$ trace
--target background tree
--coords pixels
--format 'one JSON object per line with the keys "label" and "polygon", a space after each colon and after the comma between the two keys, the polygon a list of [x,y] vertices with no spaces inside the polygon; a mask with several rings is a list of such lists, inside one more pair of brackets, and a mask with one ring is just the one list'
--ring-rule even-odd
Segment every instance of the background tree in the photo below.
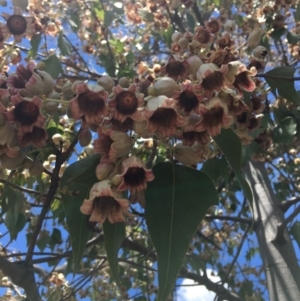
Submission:
{"label": "background tree", "polygon": [[[217,300],[297,300],[300,294],[298,258],[300,238],[298,217],[299,209],[299,103],[298,82],[300,6],[297,1],[270,1],[266,3],[222,0],[202,1],[37,1],[16,0],[1,3],[3,10],[0,31],[1,70],[0,91],[1,222],[3,231],[0,264],[2,274],[3,300],[176,300],[180,279],[190,279],[214,292]],[[221,280],[218,284],[210,280],[208,273],[218,275]]]}

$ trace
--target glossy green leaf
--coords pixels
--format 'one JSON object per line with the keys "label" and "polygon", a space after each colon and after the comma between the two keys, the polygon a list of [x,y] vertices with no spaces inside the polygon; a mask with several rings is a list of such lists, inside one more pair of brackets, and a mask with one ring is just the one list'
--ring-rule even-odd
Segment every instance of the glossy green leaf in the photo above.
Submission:
{"label": "glossy green leaf", "polygon": [[69,56],[71,53],[71,49],[69,44],[65,38],[64,39],[63,32],[60,32],[59,36],[58,37],[58,47],[60,50],[62,55],[65,56]]}
{"label": "glossy green leaf", "polygon": [[242,174],[241,167],[242,169],[241,162],[242,145],[238,136],[230,129],[223,129],[219,135],[214,137],[214,140],[217,144],[224,155],[228,161],[234,172],[245,196],[251,204],[252,203],[253,197],[251,189],[248,183]]}
{"label": "glossy green leaf", "polygon": [[218,204],[218,196],[212,180],[205,174],[197,170],[182,166],[169,163],[160,163],[154,166],[153,171],[155,179],[149,183],[145,194],[146,200],[145,216],[151,239],[157,252],[158,260],[158,275],[159,291],[156,301],[165,301],[170,293],[173,287],[187,251],[190,242],[201,221],[204,217],[208,208]]}
{"label": "glossy green leaf", "polygon": [[57,56],[53,54],[54,55],[49,56],[47,59],[43,60],[46,66],[45,71],[48,73],[55,79],[59,76],[58,75],[63,73],[63,70],[61,62],[57,57]]}
{"label": "glossy green leaf", "polygon": [[281,67],[275,68],[269,71],[264,75],[266,75],[265,79],[266,81],[273,91],[278,92],[278,94],[289,101],[294,103],[300,105],[300,99],[295,89],[294,82],[288,80],[284,80],[285,76],[287,78],[292,78],[294,77],[295,69],[292,67],[285,66]]}
{"label": "glossy green leaf", "polygon": [[110,268],[112,274],[114,279],[119,286],[121,285],[119,274],[118,255],[119,250],[124,239],[126,234],[125,229],[125,223],[116,223],[112,224],[107,220],[103,223],[104,241],[105,248],[107,255],[107,257]]}
{"label": "glossy green leaf", "polygon": [[258,144],[254,141],[252,141],[252,143],[248,145],[244,145],[242,148],[242,160],[241,158],[242,166],[243,166],[251,159],[252,155],[254,155],[259,149],[260,148]]}
{"label": "glossy green leaf", "polygon": [[188,12],[186,14],[187,18],[187,22],[189,29],[190,32],[194,33],[194,30],[196,23],[193,15]]}
{"label": "glossy green leaf", "polygon": [[298,245],[300,249],[300,222],[298,221],[296,221],[292,226],[290,230],[291,235],[292,235],[298,244]]}
{"label": "glossy green leaf", "polygon": [[46,131],[47,129],[47,132],[49,136],[50,137],[51,137],[56,134],[59,133],[59,134],[63,134],[64,132],[64,130],[62,126],[58,124],[53,120],[51,120],[48,125]]}
{"label": "glossy green leaf", "polygon": [[273,30],[270,35],[275,41],[281,40],[280,39],[284,34],[286,34],[287,31],[286,28],[281,28],[279,29]]}
{"label": "glossy green leaf", "polygon": [[297,125],[296,120],[292,117],[288,117],[284,119],[279,123],[277,125],[272,132],[272,137],[274,142],[287,144],[292,142],[293,138],[297,132]]}
{"label": "glossy green leaf", "polygon": [[31,49],[29,50],[28,54],[28,58],[32,58],[32,57],[34,58],[37,54],[38,50],[41,40],[41,34],[35,34],[35,36],[34,34],[30,40]]}

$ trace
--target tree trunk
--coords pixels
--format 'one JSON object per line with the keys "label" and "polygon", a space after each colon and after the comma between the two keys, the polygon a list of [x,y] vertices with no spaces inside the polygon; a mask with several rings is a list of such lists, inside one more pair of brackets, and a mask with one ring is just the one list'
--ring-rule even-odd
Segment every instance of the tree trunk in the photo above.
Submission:
{"label": "tree trunk", "polygon": [[300,300],[300,271],[292,242],[286,229],[283,231],[278,232],[278,227],[285,219],[282,210],[277,206],[278,202],[271,186],[264,163],[258,162],[249,162],[245,168],[245,176],[252,188],[254,198],[252,207],[255,224],[254,228],[258,241],[260,252],[263,262],[266,275],[267,285],[270,301],[296,301]]}

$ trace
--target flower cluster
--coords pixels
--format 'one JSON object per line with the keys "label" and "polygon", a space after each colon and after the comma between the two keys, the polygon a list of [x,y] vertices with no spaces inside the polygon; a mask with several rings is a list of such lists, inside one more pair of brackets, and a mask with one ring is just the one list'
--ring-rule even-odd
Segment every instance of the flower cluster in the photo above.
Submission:
{"label": "flower cluster", "polygon": [[[80,81],[54,83],[52,77],[33,62],[29,62],[26,66],[21,64],[16,67],[16,71],[1,82],[0,97],[0,132],[6,133],[0,139],[0,159],[3,165],[4,156],[10,167],[12,160],[20,157],[17,166],[23,162],[25,157],[24,148],[29,146],[39,148],[44,145],[48,137],[45,125],[46,118],[58,110],[57,104],[62,97],[68,105],[68,116],[81,124],[79,142],[82,147],[88,146],[92,139],[91,130],[98,133],[98,138],[93,141],[94,152],[102,155],[100,162],[95,171],[98,181],[91,190],[89,198],[85,200],[81,208],[82,213],[88,215],[91,222],[103,223],[106,218],[112,223],[124,221],[128,213],[129,203],[138,201],[144,206],[144,193],[148,182],[154,179],[152,171],[146,167],[146,158],[136,153],[136,144],[141,138],[155,141],[155,145],[171,148],[169,159],[178,161],[182,164],[192,167],[216,154],[211,146],[212,138],[220,134],[222,129],[232,127],[243,143],[250,143],[252,138],[249,133],[259,126],[257,115],[263,110],[261,90],[256,90],[256,84],[253,78],[264,64],[268,52],[264,47],[258,46],[257,41],[261,36],[261,31],[256,23],[248,39],[250,47],[254,48],[250,65],[246,66],[242,61],[231,37],[236,24],[230,20],[222,23],[221,18],[211,18],[202,26],[196,26],[194,32],[176,32],[172,34],[171,54],[163,65],[156,64],[149,66],[147,62],[140,62],[137,68],[138,76],[131,81],[123,77],[117,80],[105,75],[98,79],[96,84]],[[24,16],[20,8],[15,7],[12,15],[4,14],[5,24],[0,25],[0,31],[5,40],[13,35],[16,43],[21,41],[23,36],[29,36],[43,28],[34,17]],[[127,3],[125,7],[127,18],[136,24],[141,22],[152,12],[155,20],[163,27],[163,17],[167,8],[166,3],[157,4],[152,1],[147,1],[147,7],[142,7],[138,4]],[[57,147],[63,143],[60,133],[51,138]],[[244,102],[244,92],[254,92],[249,103]]]}

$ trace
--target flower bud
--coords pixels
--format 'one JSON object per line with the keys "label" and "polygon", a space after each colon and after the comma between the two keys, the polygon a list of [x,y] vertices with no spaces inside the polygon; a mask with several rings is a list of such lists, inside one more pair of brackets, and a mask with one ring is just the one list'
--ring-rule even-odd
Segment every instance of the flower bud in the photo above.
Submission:
{"label": "flower bud", "polygon": [[268,54],[269,53],[267,49],[263,46],[260,45],[256,47],[253,51],[253,55],[256,59],[260,60],[264,60],[265,58]]}
{"label": "flower bud", "polygon": [[66,113],[66,108],[64,107],[59,107],[58,109],[58,113],[61,117],[61,115],[65,115]]}
{"label": "flower bud", "polygon": [[39,70],[44,71],[46,68],[46,64],[44,62],[40,61],[37,65],[36,68]]}
{"label": "flower bud", "polygon": [[86,129],[82,130],[79,134],[78,140],[80,145],[83,147],[85,147],[89,145],[92,139],[92,137],[91,133],[89,129]]}
{"label": "flower bud", "polygon": [[57,113],[58,110],[58,106],[56,102],[47,102],[45,106],[45,109],[46,113],[50,114],[48,115],[52,115],[56,113]]}
{"label": "flower bud", "polygon": [[33,162],[33,166],[30,168],[29,169],[30,175],[34,177],[39,176],[42,174],[43,170],[43,166],[41,162],[36,160],[36,161]]}
{"label": "flower bud", "polygon": [[261,37],[263,34],[263,29],[262,31],[259,27],[259,24],[256,24],[254,28],[249,35],[248,38],[247,42],[249,47],[253,48],[259,45],[261,38]]}
{"label": "flower bud", "polygon": [[225,32],[226,30],[228,33],[232,33],[235,29],[236,28],[236,24],[235,21],[231,20],[227,20],[224,25]]}
{"label": "flower bud", "polygon": [[110,179],[111,181],[111,182],[114,186],[118,186],[120,185],[122,181],[122,177],[119,175],[115,175]]}
{"label": "flower bud", "polygon": [[29,169],[34,165],[34,161],[31,159],[27,157],[26,157],[23,163],[23,167],[27,169]]}
{"label": "flower bud", "polygon": [[97,179],[101,181],[107,179],[110,174],[113,170],[115,166],[115,164],[111,162],[107,161],[105,162],[100,162],[97,166],[95,171]]}
{"label": "flower bud", "polygon": [[55,145],[60,145],[60,144],[63,140],[63,136],[60,134],[56,134],[52,136],[52,141],[53,141]]}
{"label": "flower bud", "polygon": [[173,42],[176,43],[178,42],[181,37],[182,39],[182,34],[179,32],[175,32],[171,35],[173,36],[171,37]]}
{"label": "flower bud", "polygon": [[105,90],[109,93],[111,93],[114,86],[115,86],[115,82],[109,75],[105,75],[101,77],[97,82],[98,84],[104,88],[104,90]]}
{"label": "flower bud", "polygon": [[[179,86],[172,78],[168,77],[162,77],[154,83],[153,88],[154,89],[150,89],[151,87],[148,90],[149,95],[158,96],[160,95],[164,95],[168,97],[171,97],[174,93],[176,90],[180,90],[180,88]],[[153,95],[153,92],[151,91],[155,91],[155,95]]]}
{"label": "flower bud", "polygon": [[87,154],[89,156],[93,155],[95,153],[94,148],[94,146],[90,144],[85,148],[86,155]]}
{"label": "flower bud", "polygon": [[178,44],[181,48],[183,50],[187,48],[189,43],[187,39],[183,37],[184,38],[180,38],[178,42]]}
{"label": "flower bud", "polygon": [[196,164],[200,161],[195,151],[192,147],[183,145],[184,144],[177,144],[174,148],[174,157],[181,163],[187,166],[198,165]]}
{"label": "flower bud", "polygon": [[130,85],[129,79],[126,77],[121,77],[118,82],[118,86],[119,85],[123,88],[128,88]]}

